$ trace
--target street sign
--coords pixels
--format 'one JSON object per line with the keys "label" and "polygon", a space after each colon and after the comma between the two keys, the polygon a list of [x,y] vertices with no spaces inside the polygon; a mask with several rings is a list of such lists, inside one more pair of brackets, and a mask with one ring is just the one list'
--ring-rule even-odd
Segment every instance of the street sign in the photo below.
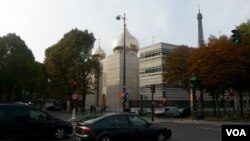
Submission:
{"label": "street sign", "polygon": [[72,95],[72,99],[75,100],[77,100],[79,96],[78,95],[77,93],[73,93]]}
{"label": "street sign", "polygon": [[121,98],[122,97],[124,97],[124,92],[122,90],[120,93]]}

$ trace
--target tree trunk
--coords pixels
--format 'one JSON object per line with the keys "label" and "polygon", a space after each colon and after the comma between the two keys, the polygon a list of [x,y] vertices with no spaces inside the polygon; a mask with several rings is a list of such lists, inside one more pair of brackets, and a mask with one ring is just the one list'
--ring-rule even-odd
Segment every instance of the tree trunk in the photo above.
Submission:
{"label": "tree trunk", "polygon": [[225,99],[224,91],[222,91],[222,94],[223,98],[221,102],[222,103],[224,116],[226,116],[227,113],[226,112]]}
{"label": "tree trunk", "polygon": [[85,115],[86,113],[86,104],[85,106],[86,102],[85,104],[86,96],[86,94],[82,93],[81,96],[82,94],[82,110]]}
{"label": "tree trunk", "polygon": [[244,114],[243,103],[243,99],[242,92],[241,88],[239,89],[240,103],[240,116],[242,116],[243,118]]}
{"label": "tree trunk", "polygon": [[213,90],[211,92],[213,105],[213,115],[216,116],[217,116],[216,105],[215,98]]}
{"label": "tree trunk", "polygon": [[216,109],[217,107],[218,116],[221,116],[220,110],[220,106],[219,101],[218,102],[219,97],[220,96],[216,95],[215,99]]}

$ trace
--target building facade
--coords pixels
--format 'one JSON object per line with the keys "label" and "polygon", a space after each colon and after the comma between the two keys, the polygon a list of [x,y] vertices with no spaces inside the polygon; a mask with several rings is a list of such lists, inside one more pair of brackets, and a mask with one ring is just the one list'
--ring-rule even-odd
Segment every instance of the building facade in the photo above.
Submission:
{"label": "building facade", "polygon": [[159,107],[164,102],[166,102],[165,105],[178,106],[179,106],[184,103],[189,104],[187,103],[189,99],[189,98],[187,90],[180,88],[173,87],[167,84],[163,79],[163,73],[167,73],[167,69],[164,64],[165,64],[165,60],[168,54],[170,54],[174,48],[178,47],[177,46],[172,44],[164,43],[160,42],[162,43],[159,43],[144,47],[140,49],[140,82],[140,95],[142,95],[144,103],[148,106],[151,104],[152,97],[152,93],[150,91],[150,85],[155,85],[155,94],[153,94],[153,98],[155,102],[155,107]]}
{"label": "building facade", "polygon": [[[96,94],[87,96],[86,105],[89,108],[91,104],[97,107],[106,107],[106,110],[113,111],[123,111],[123,88],[125,87],[128,94],[128,101],[136,101],[139,97],[139,60],[138,55],[139,47],[139,43],[137,39],[129,33],[126,27],[125,30],[125,45],[126,43],[125,52],[126,57],[125,66],[125,76],[126,84],[127,85],[123,86],[124,71],[124,55],[123,51],[124,45],[124,31],[122,31],[113,42],[112,46],[113,48],[113,53],[106,57],[106,53],[102,50],[100,46],[94,50],[92,54],[94,59],[95,58],[99,60],[102,68],[101,74],[98,80],[98,86]],[[126,108],[129,108],[129,102],[125,102]]]}

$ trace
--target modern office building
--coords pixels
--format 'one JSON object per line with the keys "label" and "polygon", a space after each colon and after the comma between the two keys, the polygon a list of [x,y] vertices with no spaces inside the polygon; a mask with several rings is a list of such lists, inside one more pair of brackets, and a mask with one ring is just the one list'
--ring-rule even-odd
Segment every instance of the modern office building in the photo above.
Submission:
{"label": "modern office building", "polygon": [[152,94],[150,91],[150,85],[155,85],[155,94],[153,94],[153,98],[155,102],[155,107],[159,107],[162,102],[162,101],[166,101],[166,105],[177,106],[188,101],[189,100],[188,91],[184,89],[171,86],[166,83],[163,78],[163,73],[167,73],[167,69],[164,64],[165,64],[165,60],[167,56],[167,55],[171,53],[173,49],[177,47],[176,45],[165,43],[160,42],[160,43],[155,44],[141,48],[140,49],[140,95],[142,95],[144,103],[146,103],[146,105],[150,105],[152,98]]}

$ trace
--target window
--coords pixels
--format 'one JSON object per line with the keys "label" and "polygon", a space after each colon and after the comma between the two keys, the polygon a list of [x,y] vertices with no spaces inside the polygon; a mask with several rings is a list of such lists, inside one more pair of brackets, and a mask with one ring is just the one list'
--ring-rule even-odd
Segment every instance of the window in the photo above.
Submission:
{"label": "window", "polygon": [[40,111],[31,110],[30,113],[30,120],[35,121],[45,121],[47,118],[47,114],[44,113]]}
{"label": "window", "polygon": [[161,67],[163,66],[156,66],[158,67],[154,67],[143,69],[140,70],[140,74],[145,74],[152,73],[156,73],[161,72],[165,70],[165,69]]}
{"label": "window", "polygon": [[3,110],[5,109],[0,109],[0,120],[4,119],[6,114],[7,113]]}
{"label": "window", "polygon": [[14,109],[10,111],[10,116],[15,118],[15,120],[28,120],[29,113],[28,110],[24,109]]}
{"label": "window", "polygon": [[146,125],[146,121],[145,121],[142,119],[136,116],[129,116],[129,119],[132,124],[132,125],[141,126],[145,126]]}
{"label": "window", "polygon": [[108,126],[109,127],[115,124],[114,123],[114,122],[112,117],[106,117],[102,119],[101,119],[99,123],[100,125],[100,126],[104,127]]}
{"label": "window", "polygon": [[114,119],[115,126],[129,126],[129,123],[127,117],[122,115],[118,115],[120,116],[114,116],[113,120]]}

